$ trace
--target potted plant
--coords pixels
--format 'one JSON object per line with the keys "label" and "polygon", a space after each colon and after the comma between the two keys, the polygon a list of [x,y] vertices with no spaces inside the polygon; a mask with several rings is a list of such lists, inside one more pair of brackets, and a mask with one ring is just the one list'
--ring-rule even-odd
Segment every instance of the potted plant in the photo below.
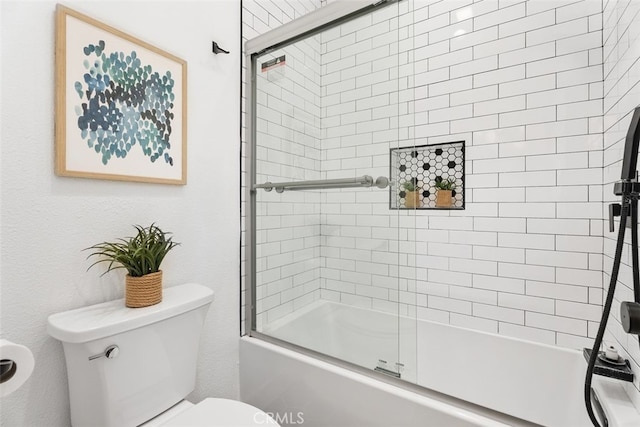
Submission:
{"label": "potted plant", "polygon": [[125,300],[126,306],[134,308],[150,306],[162,301],[162,272],[160,266],[167,253],[179,244],[172,240],[171,233],[162,231],[155,223],[147,227],[136,225],[137,234],[132,237],[118,239],[114,242],[102,242],[85,249],[94,251],[86,258],[99,257],[89,268],[101,263],[108,263],[107,269],[103,274],[116,269],[123,268],[127,270]]}
{"label": "potted plant", "polygon": [[405,193],[405,204],[404,204],[406,208],[416,208],[420,207],[419,189],[417,185],[417,180],[415,177],[410,180],[402,183],[402,187]]}
{"label": "potted plant", "polygon": [[436,194],[436,207],[441,207],[450,208],[453,203],[453,196],[452,191],[456,188],[455,181],[447,179],[442,179],[435,182]]}

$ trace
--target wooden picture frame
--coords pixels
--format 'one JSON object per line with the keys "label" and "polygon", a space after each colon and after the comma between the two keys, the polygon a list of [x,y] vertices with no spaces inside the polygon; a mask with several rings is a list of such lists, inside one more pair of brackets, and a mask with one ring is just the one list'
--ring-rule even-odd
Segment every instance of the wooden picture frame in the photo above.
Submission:
{"label": "wooden picture frame", "polygon": [[187,180],[187,63],[178,57],[58,3],[56,11],[56,149],[55,172],[60,176],[184,185]]}

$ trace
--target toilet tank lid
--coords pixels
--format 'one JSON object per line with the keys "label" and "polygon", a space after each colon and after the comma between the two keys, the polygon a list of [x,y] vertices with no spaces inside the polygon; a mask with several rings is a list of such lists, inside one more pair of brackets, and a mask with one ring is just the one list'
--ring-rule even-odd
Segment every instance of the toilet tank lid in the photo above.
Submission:
{"label": "toilet tank lid", "polygon": [[49,316],[47,328],[49,335],[63,342],[72,343],[82,343],[110,336],[154,323],[193,310],[210,303],[213,299],[214,294],[212,290],[202,285],[193,283],[188,283],[163,289],[163,299],[159,304],[142,308],[127,308],[123,299],[111,301],[55,314]]}

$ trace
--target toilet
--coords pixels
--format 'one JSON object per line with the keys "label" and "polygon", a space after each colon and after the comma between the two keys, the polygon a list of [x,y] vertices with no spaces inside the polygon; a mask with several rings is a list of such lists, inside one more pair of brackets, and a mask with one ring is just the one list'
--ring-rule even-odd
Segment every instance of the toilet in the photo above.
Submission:
{"label": "toilet", "polygon": [[149,307],[132,309],[125,307],[124,300],[117,300],[60,313],[49,316],[47,328],[49,334],[63,343],[67,369],[72,423],[74,427],[87,426],[122,427],[143,425],[147,427],[188,427],[205,426],[210,427],[279,426],[268,414],[248,404],[228,399],[208,398],[195,405],[184,398],[195,388],[199,341],[205,317],[213,298],[213,291],[201,285],[191,283],[164,289],[163,302]]}

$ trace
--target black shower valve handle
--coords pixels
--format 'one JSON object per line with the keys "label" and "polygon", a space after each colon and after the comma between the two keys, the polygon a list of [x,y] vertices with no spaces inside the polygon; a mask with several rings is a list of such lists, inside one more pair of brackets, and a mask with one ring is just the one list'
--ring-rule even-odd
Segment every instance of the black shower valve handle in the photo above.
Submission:
{"label": "black shower valve handle", "polygon": [[615,228],[615,224],[614,219],[615,217],[619,217],[621,214],[621,204],[619,203],[613,203],[609,204],[609,232],[614,232]]}
{"label": "black shower valve handle", "polygon": [[621,303],[620,314],[620,318],[623,329],[627,333],[631,334],[640,335],[640,303],[626,301]]}

